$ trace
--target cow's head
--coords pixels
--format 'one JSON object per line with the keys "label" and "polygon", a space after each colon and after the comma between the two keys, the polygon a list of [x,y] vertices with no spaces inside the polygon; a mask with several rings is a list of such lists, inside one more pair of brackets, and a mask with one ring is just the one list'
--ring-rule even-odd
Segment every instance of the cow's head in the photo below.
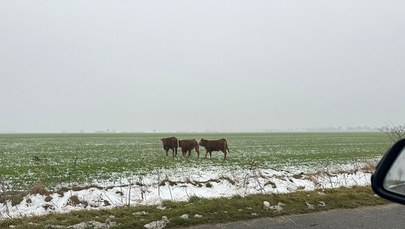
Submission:
{"label": "cow's head", "polygon": [[202,138],[199,143],[199,145],[200,145],[204,146],[206,141],[206,140]]}

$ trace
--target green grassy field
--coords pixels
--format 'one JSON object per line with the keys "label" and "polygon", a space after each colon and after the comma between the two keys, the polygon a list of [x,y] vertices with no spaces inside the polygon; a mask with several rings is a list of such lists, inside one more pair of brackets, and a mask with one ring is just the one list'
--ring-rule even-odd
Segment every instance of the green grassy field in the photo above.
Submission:
{"label": "green grassy field", "polygon": [[[25,188],[39,182],[48,187],[53,187],[59,184],[74,182],[89,182],[100,179],[109,179],[113,176],[123,176],[127,174],[148,173],[160,168],[185,167],[209,167],[213,166],[226,167],[247,167],[253,163],[257,163],[263,167],[279,169],[289,169],[295,167],[324,167],[332,164],[347,163],[357,160],[381,157],[391,143],[389,139],[381,133],[220,133],[212,134],[197,134],[4,134],[0,135],[0,173],[4,180],[16,187]],[[229,144],[230,152],[226,161],[222,160],[223,156],[222,152],[214,152],[212,160],[204,159],[197,160],[195,151],[190,159],[182,158],[178,152],[179,158],[165,157],[160,138],[174,135],[179,139],[202,138],[213,139],[226,138]],[[204,158],[205,150],[200,147],[200,157]],[[35,155],[40,161],[31,160]]]}

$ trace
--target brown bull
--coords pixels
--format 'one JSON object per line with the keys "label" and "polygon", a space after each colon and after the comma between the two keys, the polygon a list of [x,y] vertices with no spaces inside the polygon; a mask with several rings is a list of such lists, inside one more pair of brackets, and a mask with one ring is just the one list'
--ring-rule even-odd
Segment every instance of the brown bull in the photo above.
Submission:
{"label": "brown bull", "polygon": [[163,144],[163,147],[166,153],[166,156],[168,156],[168,152],[170,148],[173,152],[173,158],[175,155],[177,156],[178,141],[177,138],[173,137],[170,137],[166,138],[162,138],[161,140]]}
{"label": "brown bull", "polygon": [[188,151],[188,157],[190,157],[191,153],[191,152],[194,148],[197,153],[197,158],[199,158],[199,146],[196,140],[195,139],[192,139],[188,140],[179,140],[179,147],[182,149],[182,153],[184,157]]}
{"label": "brown bull", "polygon": [[227,142],[225,139],[215,140],[211,140],[201,139],[199,143],[200,146],[202,146],[206,149],[206,153],[205,158],[206,158],[208,153],[210,154],[210,158],[213,151],[222,151],[224,154],[224,160],[226,159],[227,153],[229,150]]}

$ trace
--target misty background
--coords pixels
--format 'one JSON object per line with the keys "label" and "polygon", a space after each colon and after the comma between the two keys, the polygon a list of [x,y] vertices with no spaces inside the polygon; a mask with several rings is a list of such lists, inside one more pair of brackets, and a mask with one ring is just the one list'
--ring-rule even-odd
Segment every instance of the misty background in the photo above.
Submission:
{"label": "misty background", "polygon": [[127,131],[156,131],[160,132],[183,131],[252,131],[359,126],[380,127],[388,122],[403,123],[405,112],[404,92],[405,76],[405,1],[264,0],[250,1],[233,0],[109,1],[100,0],[40,1],[20,1],[0,0],[0,131],[33,132],[70,132],[106,130]]}

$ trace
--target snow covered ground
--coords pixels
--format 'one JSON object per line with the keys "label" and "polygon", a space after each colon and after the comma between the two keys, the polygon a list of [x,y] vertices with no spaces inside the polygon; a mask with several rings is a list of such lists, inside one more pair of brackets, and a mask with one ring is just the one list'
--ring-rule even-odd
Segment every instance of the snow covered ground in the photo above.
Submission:
{"label": "snow covered ground", "polygon": [[369,185],[371,173],[370,169],[370,162],[333,166],[322,170],[298,169],[291,171],[277,171],[270,168],[252,168],[248,169],[232,168],[220,168],[216,167],[208,168],[182,168],[159,171],[153,174],[141,175],[123,178],[113,181],[95,181],[90,184],[84,184],[78,189],[44,195],[37,194],[25,196],[21,202],[13,206],[10,200],[4,204],[0,204],[0,219],[16,217],[46,214],[52,212],[62,213],[74,210],[111,208],[119,206],[132,205],[158,205],[164,200],[185,201],[194,196],[205,198],[230,197],[237,195],[244,196],[259,193],[283,193],[331,188]]}

